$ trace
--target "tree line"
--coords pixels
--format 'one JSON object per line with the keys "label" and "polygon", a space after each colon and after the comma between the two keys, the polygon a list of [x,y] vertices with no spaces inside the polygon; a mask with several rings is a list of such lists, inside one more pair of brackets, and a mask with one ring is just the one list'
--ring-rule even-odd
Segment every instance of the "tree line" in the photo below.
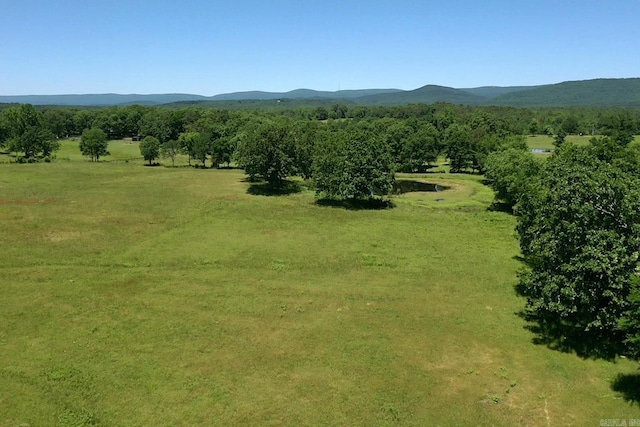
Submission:
{"label": "tree line", "polygon": [[[284,116],[296,120],[315,120],[319,121],[347,119],[356,120],[397,119],[402,120],[412,118],[431,121],[440,131],[453,119],[456,123],[473,127],[479,122],[489,121],[493,127],[502,129],[512,134],[540,134],[555,135],[563,132],[567,134],[601,135],[612,129],[624,128],[634,134],[640,133],[640,109],[624,108],[578,107],[531,108],[467,106],[442,103],[399,106],[365,106],[336,103],[330,106],[304,106],[276,110],[262,109],[258,107],[235,110],[191,106],[182,108],[178,107],[145,106],[137,105],[97,108],[59,107],[49,106],[33,107],[39,114],[43,127],[59,139],[82,135],[83,130],[100,127],[110,140],[139,135],[153,135],[162,142],[173,139],[203,118],[221,116],[237,119],[242,116],[260,115],[265,116]],[[4,140],[13,123],[11,117],[21,105],[0,104],[0,140]]]}
{"label": "tree line", "polygon": [[[424,163],[411,158],[416,150],[428,150],[423,155],[429,157],[446,152],[454,172],[470,169],[482,172],[485,155],[496,147],[496,139],[511,135],[540,134],[556,135],[560,139],[569,134],[598,134],[611,135],[615,132],[629,136],[640,133],[640,109],[557,108],[473,107],[439,103],[430,105],[422,104],[394,107],[336,104],[332,106],[301,107],[274,112],[261,110],[228,110],[196,107],[180,108],[147,107],[138,105],[102,108],[36,107],[29,105],[0,105],[0,147],[27,161],[49,158],[58,147],[58,139],[79,136],[88,129],[100,129],[109,140],[127,137],[148,136],[156,138],[161,146],[172,140],[164,153],[176,152],[170,145],[181,145],[194,163],[203,166],[209,159],[213,165],[228,164],[241,139],[259,122],[279,118],[288,119],[297,126],[314,122],[367,122],[383,133],[393,150],[399,170],[414,171],[426,167]],[[451,141],[466,139],[470,147],[457,146]],[[406,146],[413,144],[415,149]]]}

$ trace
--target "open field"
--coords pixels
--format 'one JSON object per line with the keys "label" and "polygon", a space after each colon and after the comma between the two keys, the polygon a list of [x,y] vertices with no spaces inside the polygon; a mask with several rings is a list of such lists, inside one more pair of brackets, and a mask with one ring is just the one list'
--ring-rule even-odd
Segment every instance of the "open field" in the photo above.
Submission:
{"label": "open field", "polygon": [[[527,143],[530,149],[549,149],[551,150],[555,148],[553,144],[554,138],[553,136],[539,135],[531,136],[530,134],[527,138]],[[566,142],[570,142],[579,145],[586,145],[594,137],[590,135],[577,136],[579,135],[567,135],[565,139]]]}
{"label": "open field", "polygon": [[157,425],[320,426],[449,426],[453,425],[598,426],[601,419],[640,419],[640,407],[629,395],[611,389],[617,375],[637,373],[637,363],[586,360],[532,343],[533,336],[517,313],[525,304],[514,292],[519,253],[511,215],[489,210],[493,193],[475,175],[425,174],[419,178],[446,188],[442,193],[410,193],[394,198],[395,208],[383,210],[351,210],[316,205],[311,191],[275,197],[251,195],[242,171],[141,166],[136,146],[111,144],[112,162],[91,163],[82,158],[69,142],[52,164],[0,164],[0,299],[0,425],[123,426]]}
{"label": "open field", "polygon": [[[554,149],[553,141],[555,137],[543,135],[537,135],[533,136],[529,135],[527,138],[527,143],[530,149]],[[573,143],[577,145],[586,145],[594,137],[590,135],[567,135],[564,141]],[[635,136],[634,141],[636,143],[640,143],[640,136]]]}

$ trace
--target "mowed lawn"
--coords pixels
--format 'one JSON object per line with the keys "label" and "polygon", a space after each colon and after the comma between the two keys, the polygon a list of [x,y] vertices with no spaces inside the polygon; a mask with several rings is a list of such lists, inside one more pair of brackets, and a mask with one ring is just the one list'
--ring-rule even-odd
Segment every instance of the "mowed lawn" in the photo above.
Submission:
{"label": "mowed lawn", "polygon": [[520,264],[513,216],[489,210],[493,195],[476,177],[445,174],[423,175],[419,178],[449,188],[441,193],[413,193],[394,198],[395,209],[355,210],[315,205],[313,192],[276,196],[252,195],[241,171],[141,166],[141,161],[93,163],[76,158],[45,164],[0,164],[0,426],[147,426],[450,426],[455,425],[598,426],[601,419],[640,419],[640,407],[610,387],[617,375],[637,372],[636,362],[587,360],[531,343],[534,337],[517,313],[525,303],[513,290]]}

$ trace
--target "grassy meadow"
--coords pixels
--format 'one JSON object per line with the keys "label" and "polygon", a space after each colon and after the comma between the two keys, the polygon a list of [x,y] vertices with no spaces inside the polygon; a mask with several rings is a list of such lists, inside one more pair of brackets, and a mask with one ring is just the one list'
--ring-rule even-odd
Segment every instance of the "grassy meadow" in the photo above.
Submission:
{"label": "grassy meadow", "polygon": [[0,165],[0,300],[0,426],[141,426],[145,425],[260,426],[598,426],[601,419],[640,419],[640,405],[628,395],[611,387],[618,375],[637,373],[637,362],[586,360],[533,343],[534,336],[517,313],[525,303],[513,290],[520,265],[512,215],[489,209],[494,195],[477,176],[436,173],[401,178],[437,183],[446,190],[439,193],[408,193],[394,198],[394,209],[359,210],[317,205],[311,191],[278,196],[254,195],[242,171],[143,166],[136,144],[112,141],[108,161],[93,163],[81,157],[75,141],[65,141],[53,163]]}
{"label": "grassy meadow", "polygon": [[[530,135],[526,137],[527,143],[530,149],[543,149],[552,150],[555,148],[553,144],[554,138],[553,136],[541,135]],[[590,135],[567,135],[564,141],[579,145],[587,145],[594,136]],[[640,144],[640,136],[636,135],[634,138],[634,143]]]}

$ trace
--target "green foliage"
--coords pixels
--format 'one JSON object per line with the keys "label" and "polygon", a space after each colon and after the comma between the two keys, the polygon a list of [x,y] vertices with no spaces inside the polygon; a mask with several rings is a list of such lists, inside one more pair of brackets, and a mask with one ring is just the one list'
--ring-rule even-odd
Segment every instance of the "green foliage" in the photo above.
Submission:
{"label": "green foliage", "polygon": [[43,125],[57,138],[65,138],[74,133],[73,112],[68,109],[60,108],[49,108],[43,111]]}
{"label": "green foliage", "polygon": [[100,128],[94,128],[83,131],[79,147],[82,154],[90,157],[92,161],[98,161],[101,156],[109,155],[107,136]]}
{"label": "green foliage", "polygon": [[554,138],[553,144],[556,149],[558,149],[564,145],[565,144],[566,134],[563,130],[560,130],[556,136]]}
{"label": "green foliage", "polygon": [[139,146],[140,152],[144,159],[149,162],[149,165],[152,165],[153,160],[159,157],[160,151],[160,141],[156,138],[152,136],[147,136],[140,142]]}
{"label": "green foliage", "polygon": [[359,199],[372,198],[376,195],[387,195],[392,188],[395,181],[390,148],[372,129],[364,125],[360,125],[349,129],[345,133],[335,134],[317,144],[314,160],[314,177],[317,194],[330,199]]}
{"label": "green foliage", "polygon": [[529,106],[527,107],[541,106],[640,106],[640,78],[629,78],[627,79],[596,79],[580,81],[569,81],[556,84],[544,85],[508,93],[489,100],[494,105]]}
{"label": "green foliage", "polygon": [[433,124],[424,120],[418,121],[417,119],[403,120],[393,120],[388,119],[375,121],[373,125],[380,129],[376,130],[385,135],[386,142],[390,148],[394,163],[396,169],[403,172],[424,172],[430,165],[436,161],[442,149],[440,141],[440,134]]}
{"label": "green foliage", "polygon": [[190,166],[191,164],[191,159],[195,157],[195,152],[194,147],[196,139],[200,137],[198,132],[184,132],[179,135],[178,142],[180,149],[181,153],[188,155],[188,160]]}
{"label": "green foliage", "polygon": [[452,173],[462,172],[463,171],[471,168],[474,160],[474,151],[470,135],[470,129],[466,126],[454,123],[445,132],[444,139],[446,144],[447,158],[449,159],[450,169]]}
{"label": "green foliage", "polygon": [[180,134],[184,131],[184,125],[182,121],[180,112],[173,111],[159,108],[154,108],[146,111],[139,121],[139,133],[157,138],[161,142],[165,142],[172,139],[177,139]]}
{"label": "green foliage", "polygon": [[299,123],[295,126],[294,131],[295,157],[295,162],[298,174],[304,179],[311,179],[313,172],[313,158],[314,148],[317,140],[322,139],[327,137],[327,132],[319,126],[324,126],[315,122],[310,121]]}
{"label": "green foliage", "polygon": [[208,157],[212,154],[212,140],[213,136],[211,134],[204,132],[206,133],[198,133],[193,140],[192,151],[193,158],[200,161],[203,168],[206,167],[206,161]]}
{"label": "green foliage", "polygon": [[6,118],[4,114],[0,113],[0,147],[3,147],[6,143],[7,139],[9,138],[10,132],[9,125]]}
{"label": "green foliage", "polygon": [[626,354],[636,360],[640,360],[640,279],[637,275],[632,277],[631,290],[628,299],[628,308],[621,318],[619,324],[619,326],[625,335],[624,345]]}
{"label": "green foliage", "polygon": [[575,134],[577,133],[579,128],[579,124],[577,118],[573,115],[569,114],[571,115],[566,116],[562,122],[561,129],[563,133],[568,134]]}
{"label": "green foliage", "polygon": [[226,136],[227,135],[219,137],[212,142],[212,149],[211,153],[213,165],[216,166],[220,166],[221,164],[225,164],[229,166],[233,158],[237,145],[237,141],[234,137]]}
{"label": "green foliage", "polygon": [[549,136],[553,135],[555,132],[554,133],[554,128],[550,125],[546,125],[543,130],[543,134]]}
{"label": "green foliage", "polygon": [[516,205],[522,196],[530,192],[529,187],[534,181],[539,172],[540,166],[539,162],[534,158],[532,154],[524,150],[515,148],[508,149],[494,152],[488,155],[486,162],[486,170],[485,177],[496,194],[496,198],[502,201],[512,208]]}
{"label": "green foliage", "polygon": [[176,166],[175,165],[175,160],[178,154],[180,154],[181,150],[180,144],[175,140],[169,140],[162,144],[160,148],[160,155],[164,158],[170,158],[172,163],[172,167]]}
{"label": "green foliage", "polygon": [[543,334],[550,340],[559,340],[556,344],[563,348],[567,347],[586,355],[604,356],[619,353],[624,336],[618,324],[629,308],[629,297],[636,272],[640,247],[640,183],[637,174],[624,170],[616,160],[628,157],[623,151],[602,151],[596,145],[581,147],[566,145],[547,160],[538,178],[517,206],[520,245],[530,269],[520,277],[520,290],[527,298],[527,313],[537,321]]}
{"label": "green foliage", "polygon": [[236,152],[236,159],[239,166],[243,168],[252,180],[263,179],[271,186],[278,187],[287,177],[296,173],[295,156],[295,142],[288,122],[283,120],[274,120],[260,125],[255,129],[247,134],[246,138],[242,140]]}
{"label": "green foliage", "polygon": [[76,112],[73,116],[73,124],[74,134],[82,133],[83,131],[91,128],[93,123],[95,119],[96,114],[94,110],[89,110],[83,109]]}
{"label": "green foliage", "polygon": [[494,134],[485,134],[482,138],[473,145],[473,154],[472,169],[480,173],[485,173],[487,158],[491,153],[502,150],[503,141]]}
{"label": "green foliage", "polygon": [[32,105],[27,104],[23,104],[17,107],[12,107],[3,111],[4,120],[5,134],[8,138],[6,145],[9,151],[22,154],[23,158],[29,161],[35,161],[40,158],[46,157],[47,158],[59,149],[59,144],[55,139],[53,134],[47,129],[43,125],[42,113],[38,112]]}

